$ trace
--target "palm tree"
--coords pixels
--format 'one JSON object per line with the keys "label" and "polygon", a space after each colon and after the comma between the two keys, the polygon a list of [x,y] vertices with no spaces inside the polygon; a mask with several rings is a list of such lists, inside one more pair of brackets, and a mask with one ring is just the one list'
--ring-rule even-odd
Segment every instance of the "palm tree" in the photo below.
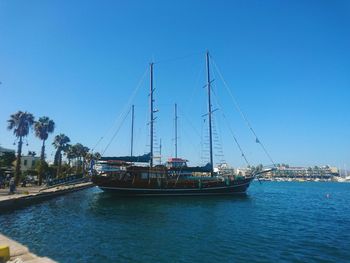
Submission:
{"label": "palm tree", "polygon": [[69,137],[64,134],[58,134],[60,135],[56,135],[54,139],[53,145],[56,149],[54,164],[57,165],[57,177],[59,176],[62,162],[62,151],[66,149],[68,146],[68,144],[70,141]]}
{"label": "palm tree", "polygon": [[19,111],[18,112],[11,115],[9,120],[8,121],[8,128],[9,130],[13,130],[14,135],[18,138],[19,138],[17,154],[16,162],[15,175],[15,184],[17,185],[19,181],[20,173],[21,155],[22,151],[23,137],[27,136],[34,122],[34,117],[31,113]]}
{"label": "palm tree", "polygon": [[65,153],[67,160],[68,158],[68,165],[71,166],[71,163],[72,159],[76,158],[76,153],[75,149],[73,145],[68,144],[65,150],[64,151],[64,155]]}
{"label": "palm tree", "polygon": [[55,125],[54,121],[45,116],[40,118],[39,119],[39,120],[35,122],[34,126],[35,132],[35,134],[39,139],[43,141],[41,151],[41,156],[40,160],[41,164],[39,171],[39,185],[43,184],[42,183],[42,179],[43,171],[42,167],[41,167],[45,160],[45,141],[47,140],[49,133],[53,133],[55,126]]}
{"label": "palm tree", "polygon": [[85,169],[86,159],[89,153],[89,149],[90,150],[88,147],[84,146],[82,150],[83,164],[82,170],[83,172],[83,177],[85,173]]}
{"label": "palm tree", "polygon": [[89,152],[89,148],[82,145],[83,144],[78,143],[73,146],[75,148],[76,154],[79,159],[79,163],[82,163],[82,171],[84,175],[85,169],[85,161],[87,156]]}
{"label": "palm tree", "polygon": [[94,160],[99,160],[101,158],[101,154],[99,152],[95,152],[93,155]]}
{"label": "palm tree", "polygon": [[92,153],[94,152],[88,152],[86,155],[86,162],[87,164],[91,164],[92,159],[94,161],[101,159],[99,158],[101,158],[101,154],[98,152]]}

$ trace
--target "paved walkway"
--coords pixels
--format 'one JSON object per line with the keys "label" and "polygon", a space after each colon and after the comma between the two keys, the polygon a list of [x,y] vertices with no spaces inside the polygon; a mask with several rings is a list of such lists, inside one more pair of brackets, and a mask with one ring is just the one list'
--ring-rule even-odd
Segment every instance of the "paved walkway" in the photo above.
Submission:
{"label": "paved walkway", "polygon": [[0,246],[3,245],[9,246],[10,250],[10,261],[7,261],[7,263],[23,263],[21,262],[30,263],[53,263],[57,262],[45,257],[40,257],[30,252],[28,248],[17,242],[1,234],[0,235]]}
{"label": "paved walkway", "polygon": [[2,187],[0,190],[0,201],[4,199],[6,199],[10,197],[14,198],[15,197],[19,197],[24,195],[33,194],[39,193],[40,189],[43,189],[43,186],[30,186],[26,187],[17,187],[15,194],[9,195],[9,189],[8,187],[4,189]]}
{"label": "paved walkway", "polygon": [[30,195],[32,195],[31,196],[45,193],[49,193],[70,189],[77,188],[77,189],[83,186],[92,186],[92,182],[84,182],[82,183],[71,184],[65,185],[61,185],[48,188],[47,188],[43,186],[39,187],[40,186],[19,187],[16,188],[15,194],[9,194],[9,188],[4,189],[0,189],[0,202],[4,200],[13,199],[24,197]]}
{"label": "paved walkway", "polygon": [[[31,205],[32,203],[44,201],[50,198],[72,192],[84,189],[94,185],[90,182],[81,183],[57,186],[45,189],[45,188],[36,186],[22,187],[18,187],[15,194],[8,195],[9,189],[0,189],[0,210],[9,208],[12,209],[16,209],[17,207],[21,207]],[[23,263],[21,262],[30,263],[51,263],[55,261],[45,257],[40,257],[30,252],[28,248],[13,240],[5,236],[0,233],[0,246],[5,245],[10,247],[10,253],[11,259],[7,263]]]}
{"label": "paved walkway", "polygon": [[23,188],[21,187],[17,188],[16,193],[8,195],[8,189],[0,189],[0,212],[10,209],[11,210],[30,205],[37,202],[41,202],[49,199],[54,197],[77,191],[94,186],[91,182],[83,182],[79,183],[72,184],[55,186],[50,188],[41,188],[36,186],[32,187],[27,187]]}

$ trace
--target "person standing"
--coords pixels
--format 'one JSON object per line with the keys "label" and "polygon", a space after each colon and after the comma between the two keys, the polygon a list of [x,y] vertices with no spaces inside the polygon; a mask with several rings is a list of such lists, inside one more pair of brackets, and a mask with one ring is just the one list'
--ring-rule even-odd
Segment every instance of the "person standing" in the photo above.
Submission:
{"label": "person standing", "polygon": [[9,185],[9,194],[14,194],[16,189],[16,186],[14,177],[13,176],[10,180]]}

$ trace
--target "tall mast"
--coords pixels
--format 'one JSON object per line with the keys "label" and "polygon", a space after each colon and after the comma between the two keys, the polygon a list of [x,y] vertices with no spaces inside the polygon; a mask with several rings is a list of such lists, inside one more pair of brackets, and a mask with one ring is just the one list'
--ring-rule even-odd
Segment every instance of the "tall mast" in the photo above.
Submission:
{"label": "tall mast", "polygon": [[175,158],[177,158],[177,121],[178,117],[177,116],[177,105],[175,102]]}
{"label": "tall mast", "polygon": [[134,105],[132,105],[132,116],[131,131],[131,149],[130,149],[131,151],[130,156],[133,156],[133,141],[134,125]]}
{"label": "tall mast", "polygon": [[162,164],[162,142],[160,138],[159,152],[159,164]]}
{"label": "tall mast", "polygon": [[208,99],[208,108],[209,126],[209,140],[210,160],[211,172],[211,176],[213,176],[213,159],[212,140],[212,122],[211,97],[211,85],[210,74],[209,55],[209,51],[206,52],[206,57],[207,75],[207,81]]}
{"label": "tall mast", "polygon": [[154,119],[153,114],[154,113],[153,106],[153,101],[154,103],[153,96],[153,63],[150,63],[150,167],[153,167],[153,123]]}

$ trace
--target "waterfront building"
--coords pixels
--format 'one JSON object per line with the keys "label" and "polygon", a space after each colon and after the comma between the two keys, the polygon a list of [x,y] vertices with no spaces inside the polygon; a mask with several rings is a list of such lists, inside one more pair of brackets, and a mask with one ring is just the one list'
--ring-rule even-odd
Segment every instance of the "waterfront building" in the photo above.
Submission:
{"label": "waterfront building", "polygon": [[236,175],[236,173],[235,169],[226,163],[222,163],[220,164],[216,167],[214,168],[214,172],[216,172],[220,175],[225,176],[231,176]]}
{"label": "waterfront building", "polygon": [[236,171],[236,175],[242,176],[246,176],[247,173],[248,175],[251,171],[251,169],[249,168],[237,168]]}
{"label": "waterfront building", "polygon": [[279,166],[274,170],[267,173],[266,172],[265,179],[278,180],[332,180],[334,177],[339,175],[339,170],[335,167],[326,166],[318,167],[319,166],[311,167],[290,167],[287,165],[283,166]]}
{"label": "waterfront building", "polygon": [[21,170],[22,172],[30,170],[34,170],[35,168],[36,162],[40,160],[40,157],[38,157],[31,155],[27,155],[25,156],[21,156]]}

